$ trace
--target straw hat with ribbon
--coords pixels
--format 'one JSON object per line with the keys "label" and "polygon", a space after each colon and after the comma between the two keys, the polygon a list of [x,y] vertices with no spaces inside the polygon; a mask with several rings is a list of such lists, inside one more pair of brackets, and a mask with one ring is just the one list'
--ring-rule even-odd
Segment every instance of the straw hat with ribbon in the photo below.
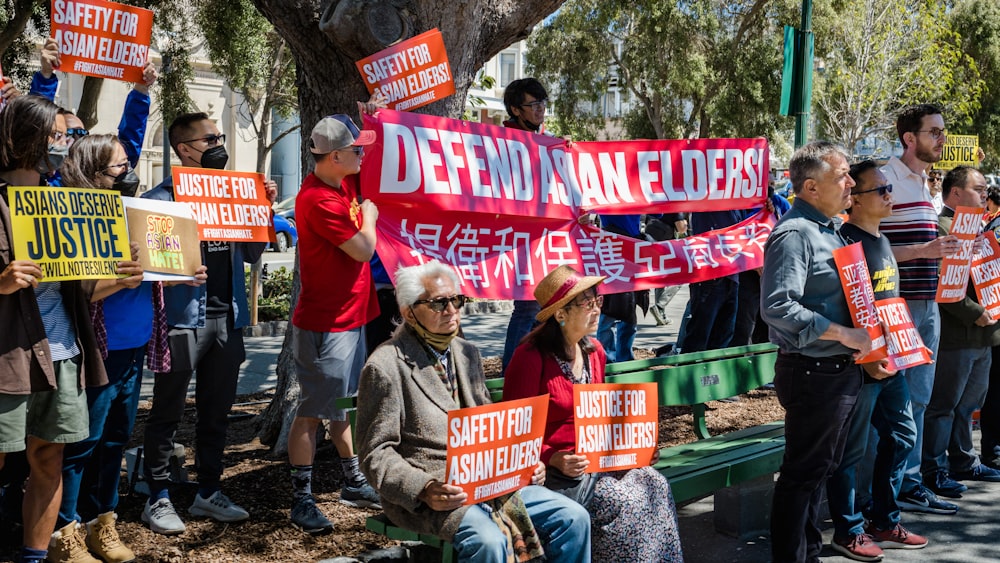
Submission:
{"label": "straw hat with ribbon", "polygon": [[538,285],[533,292],[536,299],[543,309],[536,315],[536,320],[543,322],[549,318],[559,309],[564,307],[576,297],[585,291],[603,282],[607,276],[583,276],[568,266],[562,265],[548,274]]}

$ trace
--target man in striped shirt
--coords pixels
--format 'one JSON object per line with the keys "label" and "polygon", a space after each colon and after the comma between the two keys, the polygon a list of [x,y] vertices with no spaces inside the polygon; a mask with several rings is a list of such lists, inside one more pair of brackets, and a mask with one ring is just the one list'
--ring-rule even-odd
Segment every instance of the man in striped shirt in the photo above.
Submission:
{"label": "man in striped shirt", "polygon": [[[936,214],[927,185],[926,170],[940,160],[946,138],[945,123],[941,110],[934,105],[922,104],[905,108],[897,118],[897,133],[904,149],[902,157],[893,157],[880,169],[893,187],[894,206],[891,216],[882,220],[880,230],[890,241],[899,267],[901,296],[905,298],[924,344],[936,355],[940,334],[940,315],[935,299],[938,276],[938,259],[959,250],[958,240],[952,236],[938,237]],[[908,369],[903,372],[910,390],[913,414],[917,429],[916,443],[908,458],[898,503],[903,510],[949,514],[957,512],[957,505],[937,499],[935,494],[923,485],[920,468],[925,410],[929,402],[933,386],[935,365],[929,364]]]}

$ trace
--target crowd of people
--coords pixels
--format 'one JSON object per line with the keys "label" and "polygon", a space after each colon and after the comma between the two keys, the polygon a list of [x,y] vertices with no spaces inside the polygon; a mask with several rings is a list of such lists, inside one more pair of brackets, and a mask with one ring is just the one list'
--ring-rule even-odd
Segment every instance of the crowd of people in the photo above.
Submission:
{"label": "crowd of people", "polygon": [[[999,376],[1000,324],[978,303],[973,287],[960,302],[936,304],[938,260],[959,250],[959,240],[948,233],[956,207],[987,207],[983,228],[988,234],[1000,224],[1000,193],[990,192],[980,171],[963,165],[942,175],[932,170],[946,139],[944,115],[932,104],[905,108],[896,122],[904,153],[884,163],[856,162],[838,145],[816,141],[796,151],[789,165],[795,203],[771,197],[767,207],[781,216],[767,243],[763,269],[693,284],[677,350],[698,351],[757,341],[764,327],[779,348],[774,389],[786,413],[786,453],[775,488],[771,517],[773,561],[817,561],[823,545],[818,511],[825,491],[834,523],[833,550],[858,561],[880,561],[886,548],[920,549],[930,541],[902,526],[902,510],[955,514],[967,481],[1000,482],[1000,384],[988,385]],[[288,440],[291,524],[309,534],[331,533],[333,526],[312,495],[312,472],[320,426],[326,423],[344,475],[340,503],[381,509],[399,526],[452,541],[462,561],[683,561],[671,484],[648,463],[639,469],[591,473],[586,456],[575,453],[573,385],[603,382],[606,363],[631,359],[637,307],[651,310],[659,325],[669,322],[664,308],[676,290],[600,295],[601,277],[585,276],[565,265],[550,272],[533,288],[534,300],[516,300],[504,350],[504,400],[550,396],[540,458],[527,488],[472,505],[461,488],[444,481],[448,411],[490,403],[479,350],[461,336],[462,293],[454,269],[435,261],[387,273],[375,254],[378,211],[358,179],[365,148],[376,140],[344,113],[320,119],[307,138],[314,165],[297,196],[301,292],[290,321],[296,374],[301,390]],[[145,282],[134,243],[115,280],[47,282],[37,264],[12,257],[7,186],[72,186],[135,195],[140,181],[133,170],[142,146],[156,71],[151,64],[129,94],[117,135],[90,134],[77,116],[53,103],[60,57],[54,41],[48,40],[28,95],[5,82],[0,120],[0,340],[0,448],[5,512],[17,505],[24,530],[20,562],[130,562],[137,558],[115,531],[122,456],[133,431],[144,363],[154,372],[152,406],[143,437],[143,477],[151,493],[140,517],[154,533],[182,534],[186,526],[171,501],[171,457],[190,382],[196,372],[198,491],[187,514],[236,523],[252,516],[223,492],[223,449],[244,351],[242,329],[250,321],[243,265],[258,261],[266,244],[201,241],[202,264],[186,282]],[[902,297],[934,362],[894,372],[886,361],[856,364],[872,347],[867,330],[854,327],[832,252],[854,241],[863,246],[877,299]],[[224,136],[205,112],[176,117],[167,130],[172,150],[183,166],[222,170],[228,162]],[[649,217],[644,230],[637,215],[601,217],[603,227],[623,235],[662,240],[729,227],[747,217],[748,210]],[[512,81],[504,96],[510,127],[542,133],[548,95],[537,79]],[[345,412],[334,400],[358,395],[356,442]],[[170,177],[141,197],[172,202]],[[973,412],[981,407],[982,443],[978,452],[969,429]],[[357,108],[371,114],[386,104],[378,95]],[[277,186],[268,181],[266,195],[273,203]]]}

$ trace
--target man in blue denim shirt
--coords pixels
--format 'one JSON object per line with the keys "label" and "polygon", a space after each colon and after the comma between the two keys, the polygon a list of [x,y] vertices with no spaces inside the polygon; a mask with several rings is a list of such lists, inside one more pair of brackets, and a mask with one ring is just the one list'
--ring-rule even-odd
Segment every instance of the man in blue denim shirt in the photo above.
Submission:
{"label": "man in blue denim shirt", "polygon": [[[162,534],[180,534],[186,530],[169,499],[169,459],[173,450],[173,439],[184,410],[187,389],[194,370],[198,371],[196,395],[197,422],[196,433],[199,491],[189,511],[192,515],[209,517],[222,522],[244,521],[250,515],[221,492],[222,460],[228,424],[228,414],[234,401],[240,365],[245,359],[242,329],[249,321],[243,264],[258,261],[267,243],[238,243],[223,241],[202,241],[202,261],[208,268],[208,282],[202,286],[178,285],[164,289],[172,372],[157,373],[154,381],[153,404],[146,426],[144,441],[144,472],[152,493],[141,517],[153,531]],[[180,115],[170,124],[169,135],[171,146],[184,166],[223,169],[229,159],[224,146],[225,137],[204,112]],[[172,178],[167,179],[142,197],[160,200],[173,200]],[[276,185],[269,181],[267,197],[273,202],[276,196]]]}
{"label": "man in blue denim shirt", "polygon": [[851,190],[856,183],[850,178],[846,152],[836,144],[820,141],[803,146],[792,157],[789,168],[796,198],[790,211],[777,223],[766,245],[761,293],[762,316],[769,327],[769,338],[780,347],[775,367],[775,391],[786,412],[785,429],[786,451],[774,492],[771,520],[773,562],[818,562],[822,544],[819,513],[824,485],[843,455],[850,416],[862,383],[862,373],[853,360],[870,352],[871,342],[866,329],[852,328],[851,317],[832,252],[845,245],[834,217],[850,204]]}

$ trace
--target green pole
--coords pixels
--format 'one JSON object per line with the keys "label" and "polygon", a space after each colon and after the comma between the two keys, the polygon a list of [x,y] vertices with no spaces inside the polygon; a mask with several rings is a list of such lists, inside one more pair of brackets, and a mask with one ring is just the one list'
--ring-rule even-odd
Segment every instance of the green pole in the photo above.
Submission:
{"label": "green pole", "polygon": [[802,15],[798,49],[796,49],[796,56],[797,76],[799,80],[798,91],[801,97],[798,106],[799,110],[796,114],[795,137],[795,147],[797,148],[807,143],[811,101],[813,56],[813,33],[811,28],[812,10],[812,0],[802,0]]}

